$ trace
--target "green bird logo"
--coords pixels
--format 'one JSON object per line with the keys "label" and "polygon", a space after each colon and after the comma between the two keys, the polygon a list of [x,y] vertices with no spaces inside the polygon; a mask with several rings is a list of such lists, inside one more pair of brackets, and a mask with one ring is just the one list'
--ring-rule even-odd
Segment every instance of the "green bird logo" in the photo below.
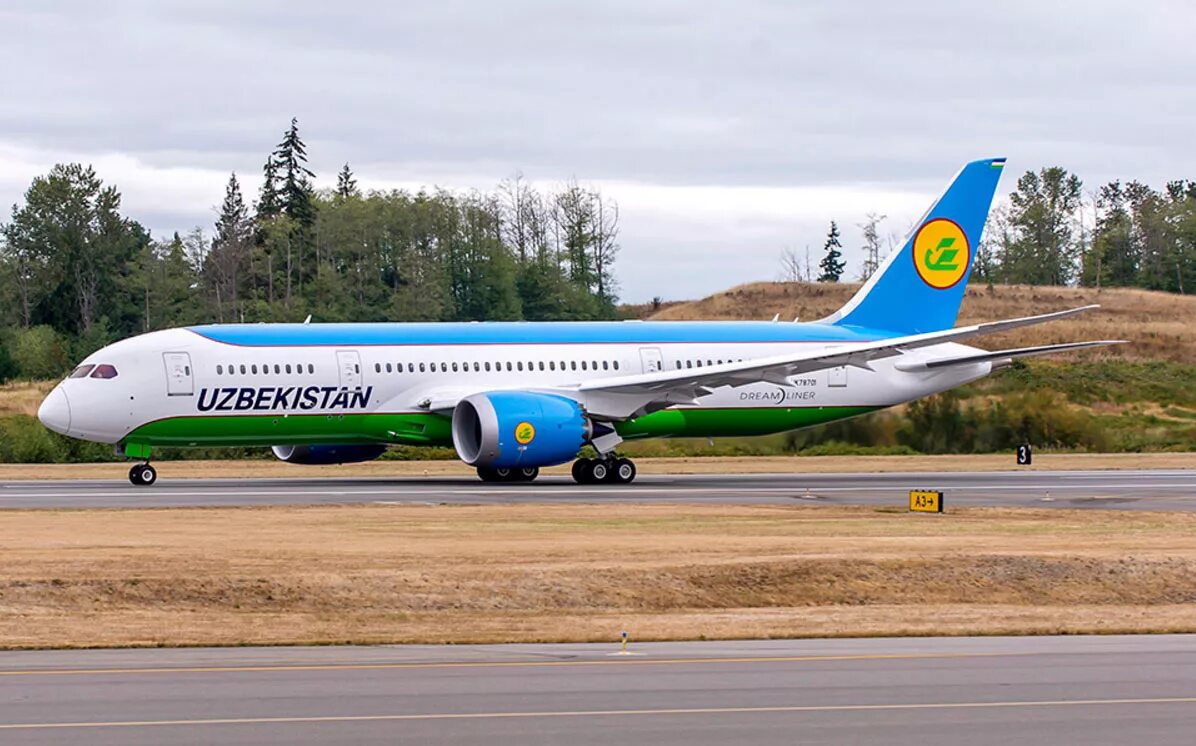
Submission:
{"label": "green bird logo", "polygon": [[927,269],[935,271],[955,271],[959,266],[955,260],[960,250],[952,247],[956,240],[954,237],[943,237],[934,249],[927,249],[924,258],[924,263]]}

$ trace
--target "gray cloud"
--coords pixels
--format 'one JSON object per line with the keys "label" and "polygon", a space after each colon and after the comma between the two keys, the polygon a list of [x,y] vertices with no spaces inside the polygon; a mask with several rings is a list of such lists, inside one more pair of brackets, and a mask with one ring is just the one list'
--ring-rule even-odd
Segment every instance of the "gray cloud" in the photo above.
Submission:
{"label": "gray cloud", "polygon": [[[1009,155],[1012,171],[1060,162],[1093,183],[1116,177],[1161,181],[1195,175],[1189,142],[1196,106],[1191,82],[1196,55],[1186,35],[1196,24],[1196,8],[1185,2],[827,3],[748,0],[709,3],[617,1],[579,4],[546,2],[328,3],[276,2],[7,3],[0,19],[8,34],[0,53],[0,143],[48,154],[125,154],[152,168],[182,167],[254,174],[292,115],[299,116],[316,170],[329,176],[346,159],[367,179],[470,184],[494,182],[518,169],[536,179],[790,188],[837,185],[932,194],[963,160],[990,155]],[[624,212],[625,270],[639,271],[632,257],[655,248],[636,244],[636,235],[659,235],[629,221],[654,219],[650,211]],[[816,236],[778,236],[768,250],[820,240]],[[723,275],[688,286],[701,291],[726,284]],[[206,214],[206,205],[179,206],[180,217]]]}

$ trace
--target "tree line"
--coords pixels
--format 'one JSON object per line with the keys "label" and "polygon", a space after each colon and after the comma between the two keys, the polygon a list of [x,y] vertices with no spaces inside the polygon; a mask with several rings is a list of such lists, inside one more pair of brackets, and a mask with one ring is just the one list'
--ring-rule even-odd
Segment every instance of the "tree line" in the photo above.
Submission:
{"label": "tree line", "polygon": [[235,173],[230,176],[214,226],[158,237],[121,211],[121,194],[86,164],[59,164],[33,182],[0,231],[0,302],[7,311],[0,319],[0,377],[55,377],[75,360],[116,339],[151,330],[207,322],[326,321],[415,321],[606,319],[617,317],[618,206],[614,201],[573,181],[551,190],[538,189],[517,175],[490,191],[458,192],[445,189],[362,191],[348,163],[343,165],[334,188],[317,190],[297,121],[293,120],[276,148],[266,158],[261,189],[250,205]]}
{"label": "tree line", "polygon": [[[991,284],[1063,285],[1133,287],[1179,293],[1196,289],[1196,181],[1172,180],[1159,190],[1137,181],[1113,181],[1086,192],[1080,178],[1062,167],[1054,166],[1023,173],[1010,196],[993,207],[973,263],[972,279]],[[780,277],[787,281],[839,282],[845,274],[838,224],[832,220],[816,272],[807,249],[804,256],[789,248],[782,253]],[[859,279],[864,281],[879,267],[884,247],[880,227],[886,216],[870,213],[860,224],[863,259]],[[888,234],[888,251],[900,247],[896,234]]]}

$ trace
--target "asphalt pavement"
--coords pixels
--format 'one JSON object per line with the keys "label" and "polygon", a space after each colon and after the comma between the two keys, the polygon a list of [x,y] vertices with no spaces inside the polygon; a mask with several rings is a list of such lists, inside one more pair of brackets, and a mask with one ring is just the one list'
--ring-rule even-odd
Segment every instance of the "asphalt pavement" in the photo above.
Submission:
{"label": "asphalt pavement", "polygon": [[633,485],[575,485],[568,477],[548,476],[527,484],[489,484],[462,478],[407,478],[195,480],[170,479],[168,461],[159,465],[160,479],[154,486],[136,487],[122,480],[0,482],[0,508],[160,507],[372,503],[458,503],[462,504],[604,502],[752,504],[836,504],[905,505],[909,489],[942,490],[948,506],[1000,506],[1139,509],[1185,511],[1196,509],[1196,471],[1173,470],[976,472],[972,473],[880,473],[700,475],[642,475]]}
{"label": "asphalt pavement", "polygon": [[650,744],[692,746],[707,744],[1052,744],[1190,744],[1196,729],[1196,637],[1188,636],[1025,637],[713,642],[630,644],[627,656],[612,644],[37,651],[0,653],[0,743],[11,744],[329,744]]}

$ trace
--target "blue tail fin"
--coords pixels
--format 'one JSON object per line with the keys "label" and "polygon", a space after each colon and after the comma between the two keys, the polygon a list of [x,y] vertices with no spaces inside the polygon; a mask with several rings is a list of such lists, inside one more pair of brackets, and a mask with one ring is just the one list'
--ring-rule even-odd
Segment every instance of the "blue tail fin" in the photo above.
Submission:
{"label": "blue tail fin", "polygon": [[997,158],[971,162],[963,168],[946,191],[919,222],[900,250],[891,254],[849,302],[823,322],[895,332],[902,335],[944,330],[954,326],[975,255],[1005,159]]}

